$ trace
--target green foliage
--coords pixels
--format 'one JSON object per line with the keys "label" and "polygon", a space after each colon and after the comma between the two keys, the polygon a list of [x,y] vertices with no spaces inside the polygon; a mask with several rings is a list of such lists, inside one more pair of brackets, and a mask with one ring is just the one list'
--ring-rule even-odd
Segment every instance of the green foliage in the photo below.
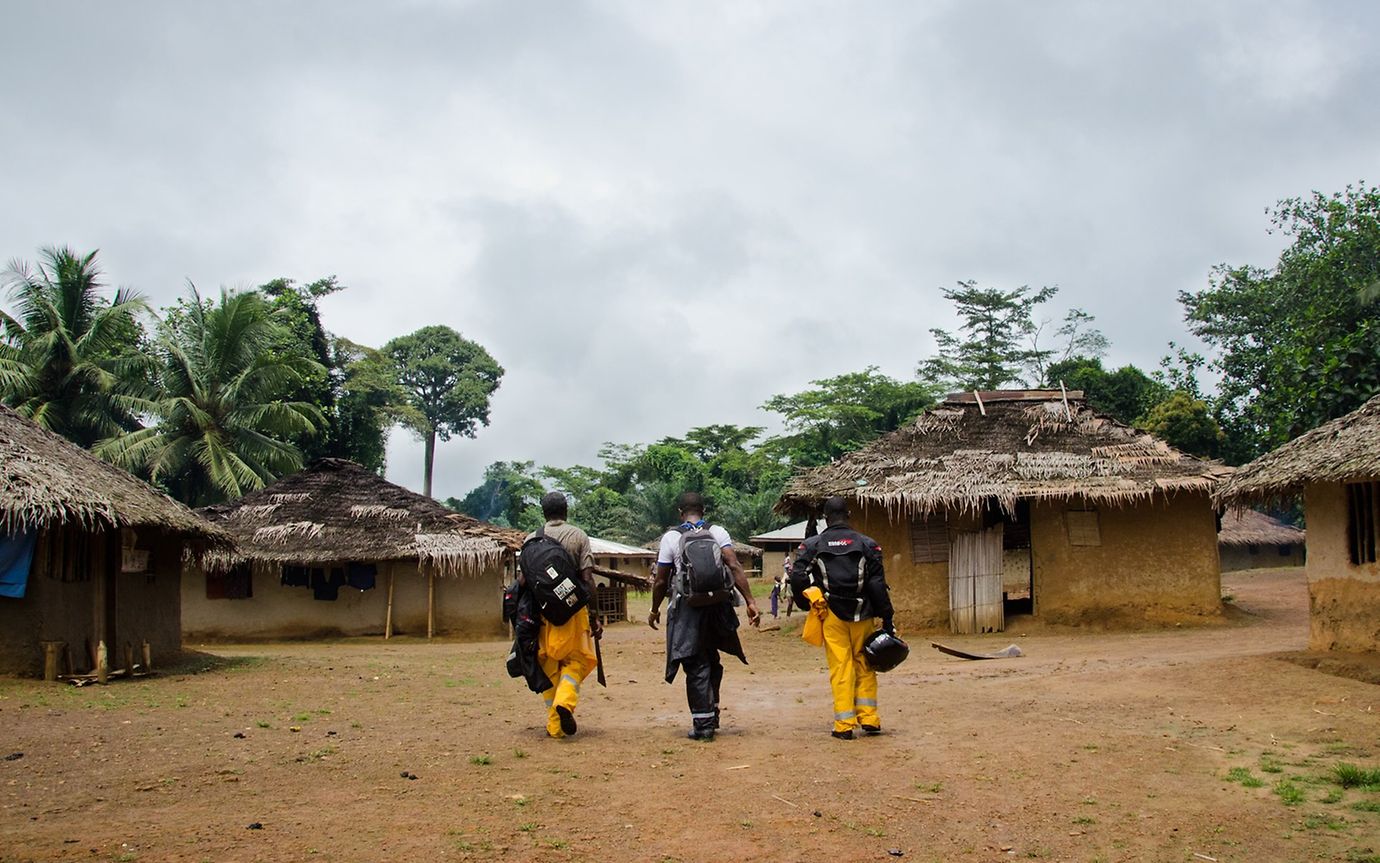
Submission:
{"label": "green foliage", "polygon": [[1272,229],[1293,240],[1272,268],[1220,265],[1213,272],[1207,290],[1179,294],[1191,330],[1219,352],[1212,365],[1222,375],[1217,411],[1233,445],[1227,455],[1233,462],[1248,460],[1328,420],[1351,411],[1380,390],[1380,206],[1380,189],[1361,185],[1330,196],[1315,192],[1309,197],[1282,200],[1271,212]]}
{"label": "green foliage", "polygon": [[1278,780],[1272,790],[1286,806],[1295,806],[1305,801],[1306,797],[1303,791],[1291,782],[1287,780]]}
{"label": "green foliage", "polygon": [[1213,458],[1218,456],[1222,447],[1224,434],[1211,414],[1207,403],[1183,391],[1175,391],[1169,397],[1152,408],[1139,423],[1143,428],[1180,450],[1198,456]]}
{"label": "green foliage", "polygon": [[0,401],[43,426],[87,448],[106,437],[138,428],[136,408],[131,399],[148,385],[148,364],[139,348],[145,337],[137,316],[147,308],[143,300],[129,289],[119,289],[107,301],[95,250],[83,256],[65,247],[42,249],[37,266],[13,260],[4,276],[14,314],[0,313]]}
{"label": "green foliage", "polygon": [[425,443],[424,494],[431,495],[435,440],[447,441],[456,435],[474,437],[479,426],[488,425],[490,399],[505,371],[482,346],[446,326],[432,325],[389,341],[381,350],[395,365],[398,380],[414,412],[411,428]]}
{"label": "green foliage", "polygon": [[1255,788],[1264,786],[1264,781],[1259,778],[1254,776],[1249,768],[1243,767],[1234,767],[1227,772],[1226,777],[1227,781],[1239,783],[1244,787]]}
{"label": "green foliage", "polygon": [[135,401],[141,412],[155,419],[155,426],[99,442],[96,453],[130,470],[142,471],[189,505],[198,506],[238,497],[302,466],[302,455],[291,439],[318,429],[324,419],[314,404],[284,400],[306,376],[320,372],[320,366],[309,358],[275,351],[283,336],[279,322],[259,292],[221,293],[218,304],[203,301],[193,287],[190,301],[176,307],[160,328],[157,350],[160,361],[156,396]]}
{"label": "green foliage", "polygon": [[1049,382],[1054,386],[1062,381],[1068,390],[1083,390],[1089,406],[1125,424],[1134,424],[1157,404],[1167,398],[1170,391],[1166,385],[1155,380],[1133,365],[1126,365],[1112,371],[1105,370],[1100,359],[1080,356],[1053,363],[1047,369]]}
{"label": "green foliage", "polygon": [[882,434],[896,429],[934,403],[938,390],[931,385],[915,382],[902,383],[880,373],[875,365],[862,371],[811,382],[812,388],[796,394],[772,396],[761,409],[780,414],[789,433],[769,440],[763,445],[768,453],[784,458],[796,466],[814,466],[826,464],[843,454],[856,449]]}
{"label": "green foliage", "polygon": [[505,526],[533,530],[542,523],[539,500],[545,490],[536,475],[533,461],[494,462],[485,469],[483,482],[461,500],[447,499],[446,505],[482,520]]}

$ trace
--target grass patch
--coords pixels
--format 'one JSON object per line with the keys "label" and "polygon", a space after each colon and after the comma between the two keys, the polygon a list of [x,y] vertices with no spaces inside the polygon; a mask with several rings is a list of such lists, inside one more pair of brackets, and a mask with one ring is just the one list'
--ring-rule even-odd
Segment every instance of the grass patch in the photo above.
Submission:
{"label": "grass patch", "polygon": [[1288,780],[1280,780],[1273,786],[1273,791],[1281,800],[1287,806],[1295,806],[1305,801],[1305,794],[1298,787]]}
{"label": "grass patch", "polygon": [[1283,765],[1274,758],[1268,755],[1261,755],[1259,761],[1259,767],[1262,772],[1266,773],[1277,774],[1283,772]]}
{"label": "grass patch", "polygon": [[514,749],[513,754],[516,759],[522,759],[527,757],[527,751],[520,749]]}
{"label": "grass patch", "polygon": [[540,825],[534,822],[527,822],[519,825],[519,831],[530,833],[537,829]]}
{"label": "grass patch", "polygon": [[1330,818],[1324,815],[1316,814],[1305,816],[1302,823],[1303,828],[1309,830],[1316,830],[1324,827],[1330,830],[1336,831],[1345,829],[1347,822]]}
{"label": "grass patch", "polygon": [[1264,781],[1259,778],[1254,776],[1249,768],[1243,767],[1234,767],[1227,772],[1225,779],[1230,782],[1238,783],[1245,787],[1255,788],[1264,786]]}
{"label": "grass patch", "polygon": [[480,766],[489,765],[493,762],[490,755],[485,754],[483,755],[470,756],[469,763]]}
{"label": "grass patch", "polygon": [[1342,762],[1333,766],[1333,780],[1344,788],[1363,788],[1369,790],[1380,790],[1380,768],[1363,768],[1349,762]]}
{"label": "grass patch", "polygon": [[1091,817],[1083,816],[1073,818],[1072,823],[1078,825],[1092,825],[1096,823],[1096,819]]}
{"label": "grass patch", "polygon": [[1319,798],[1319,802],[1328,805],[1335,804],[1342,801],[1345,792],[1339,788],[1332,788],[1325,795]]}
{"label": "grass patch", "polygon": [[1351,807],[1355,811],[1380,813],[1380,800],[1366,800],[1353,803]]}
{"label": "grass patch", "polygon": [[917,791],[936,794],[941,792],[943,787],[943,782],[923,783],[918,782],[914,784]]}

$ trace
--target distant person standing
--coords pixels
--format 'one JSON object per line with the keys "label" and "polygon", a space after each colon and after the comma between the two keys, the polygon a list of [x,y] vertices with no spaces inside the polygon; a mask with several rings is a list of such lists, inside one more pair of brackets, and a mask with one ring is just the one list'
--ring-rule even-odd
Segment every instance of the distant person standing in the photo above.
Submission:
{"label": "distant person standing", "polygon": [[[553,622],[554,613],[544,612],[538,639],[538,662],[554,687],[542,693],[548,710],[547,733],[554,739],[576,734],[577,724],[574,715],[582,682],[598,664],[593,640],[602,636],[602,625],[597,616],[594,603],[593,560],[588,536],[583,530],[567,523],[568,502],[561,492],[549,492],[541,498],[541,505],[545,522],[542,528],[530,535],[524,546],[523,557],[527,558],[535,540],[543,536],[555,541],[570,558],[571,566],[586,591],[585,604],[562,622]],[[528,570],[524,559],[524,579],[529,582],[535,580]]]}
{"label": "distant person standing", "polygon": [[792,598],[806,610],[812,606],[805,593],[808,589],[828,606],[823,611],[823,637],[833,700],[833,737],[851,741],[857,728],[870,735],[882,734],[878,709],[877,674],[862,657],[865,640],[877,630],[873,618],[881,618],[883,630],[894,635],[893,609],[884,575],[881,548],[874,540],[850,528],[847,502],[837,495],[824,501],[825,531],[805,540],[799,548],[791,573]]}
{"label": "distant person standing", "polygon": [[719,698],[723,667],[718,653],[725,652],[748,664],[738,636],[739,619],[734,609],[736,590],[745,600],[749,623],[756,627],[761,620],[746,577],[733,549],[731,539],[725,528],[705,523],[703,498],[696,492],[686,492],[677,500],[682,525],[665,533],[660,545],[648,624],[655,630],[659,624],[661,603],[670,595],[666,624],[667,649],[666,682],[672,683],[678,670],[683,670],[692,725],[688,738],[711,742],[719,728]]}

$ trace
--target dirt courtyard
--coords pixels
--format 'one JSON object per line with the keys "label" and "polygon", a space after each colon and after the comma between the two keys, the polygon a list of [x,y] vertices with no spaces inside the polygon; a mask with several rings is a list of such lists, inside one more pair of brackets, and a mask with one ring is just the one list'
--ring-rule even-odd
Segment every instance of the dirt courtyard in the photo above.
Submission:
{"label": "dirt courtyard", "polygon": [[1305,647],[1307,595],[1300,570],[1228,573],[1223,586],[1239,609],[1224,626],[1109,634],[1013,628],[1002,635],[944,640],[985,650],[1020,644],[1025,658],[971,663],[941,655],[912,633],[912,659],[880,681],[884,736],[847,742],[828,737],[831,713],[823,655],[798,639],[799,615],[782,631],[744,633],[750,666],[728,665],[724,686],[724,730],[713,744],[689,741],[683,686],[663,683],[662,636],[641,625],[612,626],[603,642],[610,688],[585,682],[576,738],[545,740],[541,700],[502,670],[507,645],[375,640],[210,647],[182,671],[98,688],[0,680],[0,852],[0,860],[198,861],[559,860],[697,861],[772,860],[1359,861],[1380,860],[1380,789],[1343,788],[1331,779],[1335,763],[1380,767],[1380,687],[1285,662],[1278,655]]}

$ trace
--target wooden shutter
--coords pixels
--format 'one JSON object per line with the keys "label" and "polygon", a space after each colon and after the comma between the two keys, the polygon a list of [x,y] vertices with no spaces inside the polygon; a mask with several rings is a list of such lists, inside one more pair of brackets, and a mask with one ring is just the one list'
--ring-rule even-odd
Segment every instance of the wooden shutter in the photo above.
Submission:
{"label": "wooden shutter", "polygon": [[1068,539],[1070,546],[1101,546],[1099,519],[1097,510],[1068,510],[1065,514]]}
{"label": "wooden shutter", "polygon": [[926,563],[947,562],[949,558],[949,540],[947,526],[944,520],[933,519],[929,520],[911,520],[910,525],[910,533],[912,560],[913,563]]}

